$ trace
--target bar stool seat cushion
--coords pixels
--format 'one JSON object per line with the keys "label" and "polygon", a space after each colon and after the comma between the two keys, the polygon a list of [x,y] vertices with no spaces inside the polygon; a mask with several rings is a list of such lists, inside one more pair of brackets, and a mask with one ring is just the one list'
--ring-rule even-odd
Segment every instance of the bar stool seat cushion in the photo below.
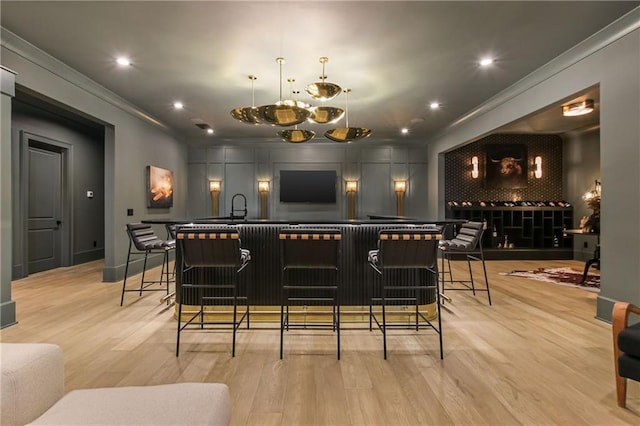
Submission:
{"label": "bar stool seat cushion", "polygon": [[450,240],[441,240],[439,245],[441,249],[449,249],[468,250],[472,249],[475,245],[473,241],[469,241],[463,240],[457,238]]}

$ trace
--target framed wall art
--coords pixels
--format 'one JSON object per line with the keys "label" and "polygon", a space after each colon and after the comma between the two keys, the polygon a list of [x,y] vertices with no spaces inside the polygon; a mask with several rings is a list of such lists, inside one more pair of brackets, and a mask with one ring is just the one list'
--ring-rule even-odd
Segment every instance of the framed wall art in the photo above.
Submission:
{"label": "framed wall art", "polygon": [[173,195],[174,175],[173,171],[153,166],[147,166],[147,208],[169,208],[173,206]]}
{"label": "framed wall art", "polygon": [[527,144],[495,144],[485,146],[486,155],[485,174],[485,184],[486,188],[526,188],[527,184]]}

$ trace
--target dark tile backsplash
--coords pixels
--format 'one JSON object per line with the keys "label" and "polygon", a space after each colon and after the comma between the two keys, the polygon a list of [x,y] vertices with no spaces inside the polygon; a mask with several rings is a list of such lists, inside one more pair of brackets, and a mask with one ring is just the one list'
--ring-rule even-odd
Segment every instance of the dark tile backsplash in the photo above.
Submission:
{"label": "dark tile backsplash", "polygon": [[[510,201],[533,200],[544,201],[561,199],[563,192],[562,184],[563,180],[562,159],[563,148],[561,136],[555,135],[500,134],[493,134],[449,153],[445,154],[445,201]],[[523,144],[527,146],[527,183],[525,188],[512,189],[506,188],[487,188],[485,184],[486,158],[485,146],[499,144],[509,145],[514,144]],[[534,160],[537,155],[542,156],[542,177],[538,180],[532,175],[535,169]],[[472,156],[478,156],[479,162],[479,175],[478,179],[472,179]]]}

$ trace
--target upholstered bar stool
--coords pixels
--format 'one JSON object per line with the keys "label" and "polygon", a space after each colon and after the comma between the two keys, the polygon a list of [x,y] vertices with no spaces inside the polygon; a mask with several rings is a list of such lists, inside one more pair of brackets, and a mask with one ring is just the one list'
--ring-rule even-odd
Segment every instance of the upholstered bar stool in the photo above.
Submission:
{"label": "upholstered bar stool", "polygon": [[[175,250],[175,240],[163,240],[158,237],[150,224],[134,223],[126,224],[126,231],[129,238],[129,246],[125,270],[120,306],[124,305],[123,304],[125,292],[139,292],[140,297],[144,291],[165,291],[168,296],[169,292],[169,286],[172,279],[169,269],[169,252]],[[139,287],[127,289],[126,285],[128,276],[128,271],[132,256],[144,256],[141,281]],[[145,280],[145,276],[148,256],[153,253],[161,253],[163,256],[163,263],[160,278],[160,280]],[[149,288],[155,284],[162,284],[166,284],[165,288]]]}
{"label": "upholstered bar stool", "polygon": [[[231,325],[233,334],[232,341],[232,357],[235,357],[236,332],[245,319],[249,329],[249,304],[246,295],[238,295],[239,275],[248,265],[251,259],[250,251],[240,248],[240,234],[236,228],[178,226],[176,230],[176,238],[178,250],[179,271],[177,296],[178,314],[176,356],[179,356],[181,332],[188,328],[204,329],[206,325]],[[231,304],[233,312],[231,321],[213,321],[205,320],[205,306],[222,303]],[[198,305],[198,309],[186,322],[182,322],[183,305]],[[245,308],[238,319],[238,300],[245,302]]]}
{"label": "upholstered bar stool", "polygon": [[[281,250],[281,267],[282,279],[280,341],[280,359],[283,359],[283,348],[284,332],[290,328],[330,328],[336,332],[337,344],[337,358],[340,359],[340,303],[338,295],[339,284],[338,279],[341,234],[339,229],[310,229],[296,228],[280,230],[279,236]],[[311,324],[295,321],[289,309],[292,304],[297,306],[311,304],[330,304],[332,308],[330,323],[315,323]]]}
{"label": "upholstered bar stool", "polygon": [[[440,359],[443,359],[443,349],[442,332],[437,254],[438,244],[442,237],[440,228],[432,227],[423,228],[383,230],[379,232],[378,249],[369,251],[369,264],[380,278],[372,284],[373,289],[370,299],[370,330],[372,330],[372,319],[383,333],[383,359],[387,360],[387,329],[392,328],[415,328],[416,332],[422,327],[427,327],[436,331],[439,337]],[[395,308],[413,306],[414,322],[388,321],[388,307]],[[420,302],[435,297],[437,308],[437,326],[419,309]],[[375,303],[381,306],[381,321],[377,316],[373,308]]]}
{"label": "upholstered bar stool", "polygon": [[[463,290],[472,291],[474,296],[479,291],[487,293],[489,305],[491,305],[491,300],[490,291],[482,245],[482,238],[484,230],[484,224],[481,222],[467,222],[462,224],[456,236],[449,240],[442,240],[439,246],[441,253],[442,267],[441,265],[442,288],[443,295],[445,291],[445,283],[453,284],[457,283],[462,285],[462,287],[449,287],[448,290]],[[451,267],[451,257],[456,255],[461,255],[465,257],[467,261],[469,273],[469,280],[454,280]],[[471,262],[471,260],[480,261],[483,269],[485,284],[485,288],[476,288]],[[445,280],[445,276],[450,277]]]}

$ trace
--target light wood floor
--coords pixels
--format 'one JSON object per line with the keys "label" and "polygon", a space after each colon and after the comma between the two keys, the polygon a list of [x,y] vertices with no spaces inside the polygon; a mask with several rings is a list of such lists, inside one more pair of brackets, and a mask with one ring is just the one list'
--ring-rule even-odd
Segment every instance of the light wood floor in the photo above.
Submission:
{"label": "light wood floor", "polygon": [[[539,261],[491,261],[487,262],[494,305],[489,307],[484,293],[474,297],[469,292],[447,292],[455,299],[443,313],[445,360],[439,360],[437,335],[431,331],[390,330],[388,361],[382,360],[382,334],[352,327],[342,333],[342,361],[335,358],[335,338],[328,332],[292,331],[285,340],[285,360],[278,360],[279,331],[274,328],[239,329],[236,358],[230,356],[231,334],[227,331],[191,332],[183,335],[180,358],[175,357],[175,325],[172,308],[159,304],[159,293],[127,294],[124,307],[119,306],[121,283],[101,283],[101,261],[35,274],[12,285],[19,323],[0,332],[2,342],[49,342],[59,344],[65,353],[66,389],[186,382],[224,382],[230,386],[233,402],[232,423],[238,425],[478,425],[483,424],[498,425],[589,425],[640,424],[640,384],[629,382],[628,410],[616,408],[610,325],[595,319],[595,293],[521,278],[500,276],[498,272],[539,267]],[[583,267],[580,262],[546,261],[544,265]]]}

